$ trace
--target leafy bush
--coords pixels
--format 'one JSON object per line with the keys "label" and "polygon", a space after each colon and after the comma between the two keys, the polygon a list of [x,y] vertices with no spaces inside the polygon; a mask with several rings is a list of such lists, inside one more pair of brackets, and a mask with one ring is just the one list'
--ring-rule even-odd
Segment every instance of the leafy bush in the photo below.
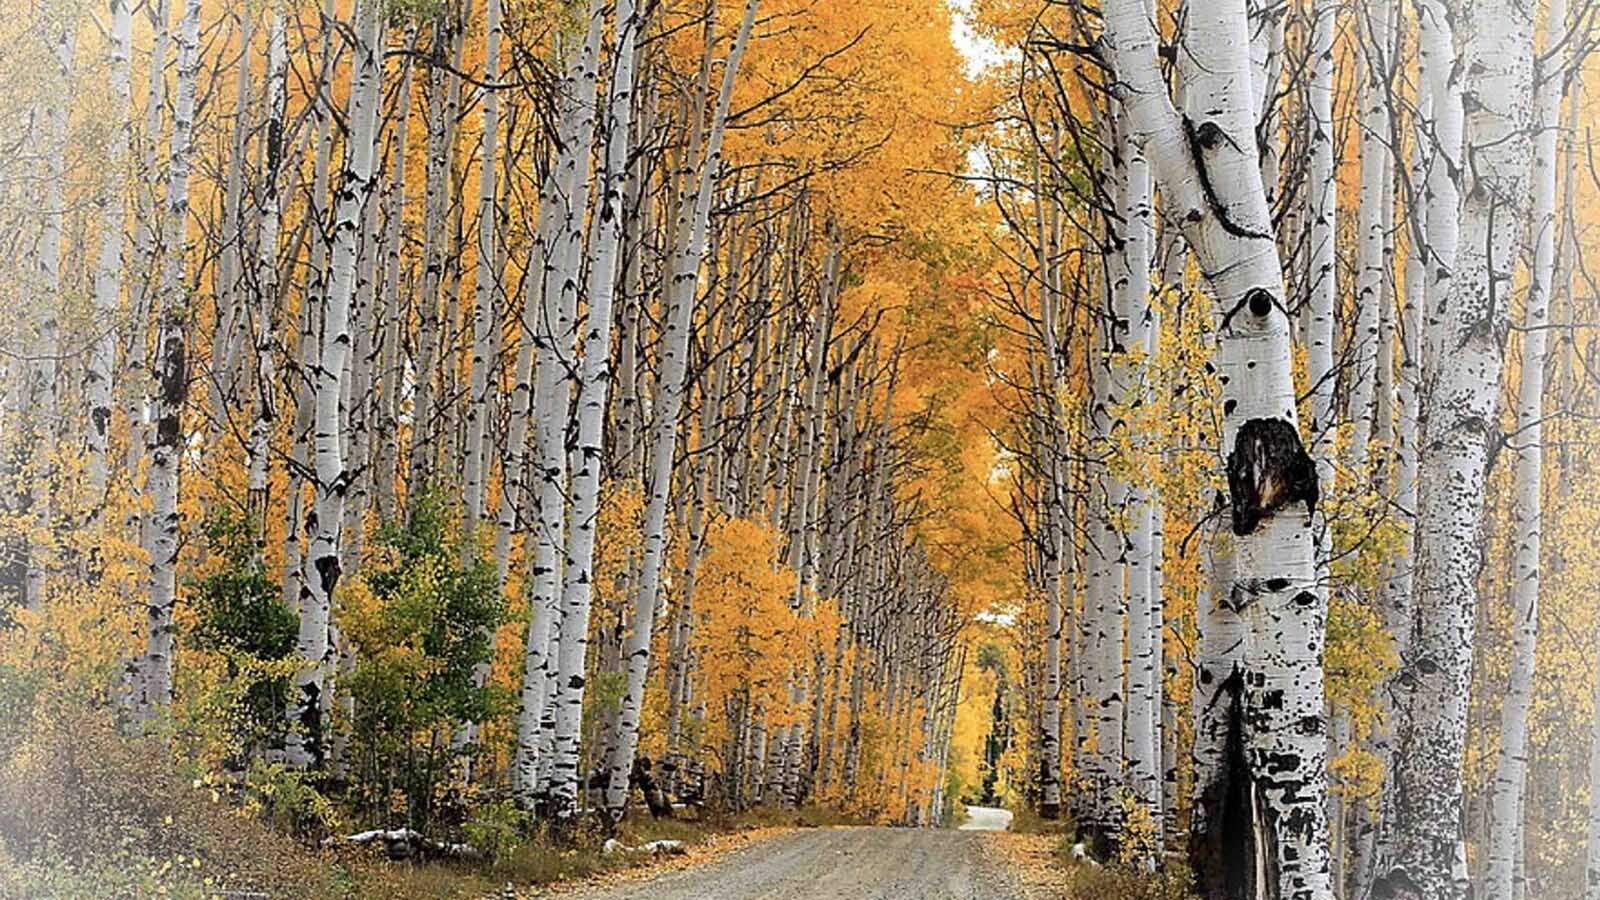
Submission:
{"label": "leafy bush", "polygon": [[506,857],[520,844],[523,834],[530,830],[528,816],[511,802],[502,800],[481,805],[476,810],[472,818],[463,827],[466,842],[486,859],[492,862]]}
{"label": "leafy bush", "polygon": [[257,761],[246,775],[244,808],[281,831],[314,842],[330,835],[340,824],[334,804],[313,785],[313,775],[304,771],[289,768],[281,764]]}
{"label": "leafy bush", "polygon": [[284,663],[293,657],[298,637],[298,615],[283,602],[279,585],[269,577],[255,550],[246,521],[224,510],[207,521],[207,541],[220,566],[195,582],[190,593],[198,621],[187,637],[195,649],[220,656],[226,681],[217,687],[225,696],[225,740],[233,752],[231,762],[236,769],[245,768],[248,760],[282,745],[294,663]]}
{"label": "leafy bush", "polygon": [[506,617],[506,604],[499,589],[494,566],[454,533],[438,494],[425,494],[414,504],[409,522],[385,525],[377,531],[360,576],[341,596],[340,620],[358,653],[356,668],[347,685],[356,711],[351,722],[353,798],[361,812],[384,824],[404,823],[425,833],[436,822],[455,827],[465,821],[463,798],[456,791],[461,751],[447,737],[461,721],[487,722],[506,713],[511,699],[501,691],[480,683],[476,669],[491,659],[493,633]]}
{"label": "leafy bush", "polygon": [[1120,900],[1193,900],[1192,881],[1185,867],[1180,864],[1157,873],[1148,873],[1120,865],[1098,867],[1079,864],[1070,867],[1068,882],[1070,886],[1067,896],[1116,898]]}

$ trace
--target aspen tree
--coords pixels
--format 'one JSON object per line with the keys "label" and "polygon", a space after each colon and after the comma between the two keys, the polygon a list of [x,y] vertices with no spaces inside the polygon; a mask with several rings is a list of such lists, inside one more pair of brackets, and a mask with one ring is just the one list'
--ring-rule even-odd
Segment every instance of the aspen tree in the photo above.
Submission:
{"label": "aspen tree", "polygon": [[[623,710],[640,708],[648,663],[648,648],[664,559],[666,517],[680,410],[689,386],[686,381],[688,345],[702,261],[705,250],[712,192],[721,164],[722,145],[737,72],[755,22],[760,0],[749,0],[725,61],[721,85],[705,135],[703,149],[691,146],[687,159],[698,160],[699,176],[684,186],[675,227],[677,233],[670,278],[666,290],[666,316],[661,344],[661,372],[654,412],[656,419],[651,451],[643,529],[645,543],[634,604],[634,645],[627,653],[629,664],[628,692],[623,701]],[[638,737],[635,733],[622,735],[617,756],[611,761],[607,805],[611,812],[617,811],[618,777],[626,778],[631,769]],[[568,714],[569,727],[576,733],[577,718]]]}
{"label": "aspen tree", "polygon": [[244,252],[244,186],[248,136],[251,130],[250,103],[253,93],[253,66],[247,63],[256,24],[254,10],[236,16],[241,59],[235,74],[233,119],[227,158],[221,221],[217,250],[216,283],[213,290],[215,311],[208,384],[212,408],[210,427],[220,433],[226,431],[232,407],[236,405],[236,358],[243,333],[247,330],[249,314],[240,301]]}
{"label": "aspen tree", "polygon": [[1515,523],[1517,538],[1511,594],[1513,641],[1510,673],[1501,711],[1501,735],[1492,793],[1492,818],[1484,896],[1489,900],[1512,900],[1518,887],[1513,882],[1517,851],[1522,842],[1523,808],[1528,760],[1528,723],[1538,627],[1543,516],[1542,506],[1545,370],[1551,295],[1556,291],[1557,174],[1560,109],[1565,71],[1564,31],[1566,27],[1566,0],[1555,0],[1547,7],[1544,29],[1547,52],[1538,70],[1533,127],[1531,236],[1534,249],[1523,313],[1521,361],[1516,412],[1516,432],[1508,439],[1515,455]]}
{"label": "aspen tree", "polygon": [[[1468,889],[1460,821],[1467,698],[1472,658],[1482,515],[1491,423],[1495,421],[1508,305],[1497,297],[1509,287],[1526,223],[1531,138],[1528,130],[1533,84],[1532,12],[1519,3],[1486,1],[1456,12],[1464,24],[1466,63],[1459,97],[1473,97],[1463,121],[1473,166],[1458,170],[1463,185],[1459,235],[1445,307],[1429,304],[1435,319],[1423,407],[1427,449],[1421,459],[1416,613],[1402,687],[1394,814],[1394,847],[1375,886],[1375,897],[1448,899],[1465,896]],[[1454,100],[1446,90],[1433,96],[1435,117]],[[1435,208],[1429,208],[1429,231],[1435,228]]]}
{"label": "aspen tree", "polygon": [[[162,194],[164,172],[160,164],[160,137],[166,104],[166,60],[171,41],[169,0],[158,0],[145,6],[154,31],[149,56],[140,171],[143,179],[134,227],[132,273],[128,287],[129,323],[125,369],[125,414],[130,431],[124,467],[129,471],[132,495],[137,500],[141,487],[137,474],[148,455],[147,421],[150,411],[151,378],[148,323],[155,288],[154,273],[158,271],[157,244],[163,223]],[[143,542],[145,522],[140,513],[130,513],[129,524]]]}
{"label": "aspen tree", "polygon": [[255,267],[255,407],[248,447],[248,518],[259,555],[265,548],[270,445],[277,417],[274,312],[278,299],[279,280],[278,257],[282,210],[279,182],[283,161],[286,93],[288,64],[284,20],[276,7],[269,12],[266,82],[266,122],[264,138],[264,163],[260,179],[259,220]]}
{"label": "aspen tree", "polygon": [[315,373],[314,452],[314,502],[306,525],[311,537],[303,587],[297,648],[300,665],[295,677],[285,749],[287,762],[295,767],[321,766],[327,752],[326,712],[331,699],[329,681],[334,658],[329,632],[333,593],[341,573],[340,555],[345,496],[350,477],[342,447],[341,389],[351,345],[350,314],[355,288],[359,233],[373,189],[378,100],[383,68],[383,18],[376,0],[363,0],[357,6],[348,114],[349,131],[333,221],[331,260],[318,361]]}
{"label": "aspen tree", "polygon": [[1358,259],[1356,269],[1355,300],[1356,318],[1352,335],[1348,417],[1355,427],[1349,450],[1349,464],[1354,477],[1361,482],[1366,476],[1370,440],[1374,433],[1379,357],[1388,349],[1380,345],[1381,300],[1388,274],[1384,249],[1387,236],[1384,212],[1385,188],[1390,182],[1391,159],[1388,100],[1389,0],[1362,5],[1357,16],[1361,27],[1364,67],[1361,88],[1361,173],[1358,214]]}
{"label": "aspen tree", "polygon": [[117,108],[117,127],[108,140],[105,179],[96,195],[97,212],[100,218],[100,242],[93,283],[94,314],[99,333],[87,357],[84,374],[84,391],[89,409],[87,443],[89,453],[88,476],[95,503],[93,524],[98,524],[110,476],[110,435],[113,402],[113,372],[120,329],[116,326],[123,285],[126,210],[120,190],[127,176],[133,140],[133,116],[131,87],[132,11],[130,0],[111,0],[108,36],[109,83]]}
{"label": "aspen tree", "polygon": [[174,609],[176,601],[179,472],[184,441],[181,416],[188,389],[187,324],[189,298],[186,281],[188,248],[189,184],[200,53],[199,46],[201,0],[187,0],[176,37],[177,65],[167,179],[167,196],[162,223],[164,250],[157,296],[158,327],[154,373],[157,385],[149,447],[150,464],[146,491],[151,495],[152,512],[146,537],[151,564],[145,650],[135,688],[133,712],[134,721],[146,724],[161,715],[171,704],[175,641]]}
{"label": "aspen tree", "polygon": [[[502,26],[501,0],[487,0],[485,23],[485,46],[484,67],[483,130],[477,204],[477,237],[475,273],[475,303],[472,315],[472,337],[465,445],[463,449],[465,521],[469,537],[474,531],[483,511],[487,468],[485,438],[490,399],[491,350],[490,340],[500,279],[496,238],[497,218],[496,191],[500,106],[499,89],[493,84],[499,77]],[[474,543],[469,539],[462,544],[467,553]]]}
{"label": "aspen tree", "polygon": [[[409,125],[412,111],[414,67],[410,54],[403,59],[400,84],[396,95],[390,157],[384,198],[385,218],[382,245],[387,256],[383,269],[384,280],[382,294],[388,307],[381,360],[382,388],[378,411],[379,442],[375,452],[374,468],[380,475],[377,481],[375,501],[379,518],[391,521],[397,509],[395,484],[400,463],[399,430],[403,376],[401,343],[408,310],[401,292],[404,270],[402,234],[405,214]],[[414,52],[417,39],[416,24],[408,24],[404,45]]]}
{"label": "aspen tree", "polygon": [[[320,352],[319,333],[327,289],[329,243],[323,230],[327,227],[327,201],[331,176],[333,145],[332,110],[320,92],[310,111],[316,123],[312,186],[306,215],[313,225],[297,346],[295,402],[282,579],[284,605],[299,611],[304,594],[306,545],[310,538],[305,505],[305,475],[312,469],[311,446],[315,402],[314,373]],[[326,31],[321,46],[323,78],[332,77],[336,62],[331,28]],[[323,22],[333,23],[333,0],[328,0],[323,9]]]}
{"label": "aspen tree", "polygon": [[589,158],[585,122],[591,126],[597,86],[597,69],[604,10],[601,0],[588,0],[584,41],[570,56],[559,88],[561,153],[540,193],[540,215],[555,217],[549,243],[543,246],[542,282],[537,325],[530,338],[538,350],[532,401],[538,415],[534,425],[534,501],[537,517],[532,533],[530,615],[521,689],[516,766],[518,803],[527,810],[547,795],[549,786],[541,773],[550,769],[548,746],[553,741],[554,713],[549,698],[556,681],[554,632],[559,623],[562,576],[560,555],[565,545],[567,462],[564,433],[571,393],[563,377],[572,349],[582,218],[588,192]]}
{"label": "aspen tree", "polygon": [[[1244,641],[1231,673],[1208,689],[1236,721],[1238,740],[1226,767],[1200,773],[1195,853],[1204,894],[1218,897],[1264,895],[1314,899],[1332,896],[1324,812],[1325,746],[1321,657],[1325,600],[1319,593],[1310,519],[1317,496],[1317,475],[1298,435],[1282,272],[1253,148],[1246,14],[1242,2],[1225,2],[1192,9],[1179,53],[1193,60],[1185,72],[1182,111],[1174,107],[1157,64],[1157,36],[1142,2],[1130,0],[1105,6],[1105,45],[1132,140],[1144,146],[1167,208],[1183,228],[1217,301],[1219,326],[1216,364],[1223,393],[1223,443],[1227,449],[1235,576],[1224,601],[1244,620]],[[1226,822],[1224,798],[1232,791],[1258,805],[1265,815],[1249,823]]]}
{"label": "aspen tree", "polygon": [[454,113],[460,93],[459,68],[447,64],[462,29],[454,10],[444,6],[436,15],[431,38],[431,64],[427,71],[427,152],[425,170],[421,291],[415,300],[419,325],[414,363],[416,385],[413,390],[407,488],[414,500],[430,485],[438,486],[437,467],[441,437],[436,407],[440,362],[448,353],[447,329],[453,324],[441,318],[440,301],[446,279],[449,215],[452,203],[452,169],[456,128]]}
{"label": "aspen tree", "polygon": [[[582,716],[585,653],[595,577],[594,554],[605,439],[605,419],[610,381],[611,329],[622,236],[622,190],[627,177],[632,115],[635,51],[639,21],[631,2],[623,0],[615,5],[615,33],[607,110],[601,130],[606,147],[590,251],[587,318],[583,340],[583,363],[576,398],[578,418],[576,468],[572,473],[568,539],[563,581],[558,676],[562,689],[556,721],[556,780],[552,787],[552,804],[557,818],[575,814],[580,772],[566,765],[575,752]],[[628,740],[629,723],[623,718],[618,745]],[[607,810],[615,816],[608,786]],[[637,741],[637,719],[630,728]],[[622,714],[627,714],[625,696]]]}
{"label": "aspen tree", "polygon": [[23,588],[23,602],[30,610],[41,611],[48,597],[48,579],[54,556],[56,456],[62,366],[58,360],[61,349],[60,320],[64,310],[62,270],[66,199],[64,195],[69,109],[76,40],[70,21],[51,28],[55,71],[54,95],[41,111],[40,183],[41,231],[31,253],[33,289],[38,292],[33,338],[36,342],[27,366],[27,408],[32,421],[28,453],[39,461],[39,472],[27,481],[25,506],[31,520]]}

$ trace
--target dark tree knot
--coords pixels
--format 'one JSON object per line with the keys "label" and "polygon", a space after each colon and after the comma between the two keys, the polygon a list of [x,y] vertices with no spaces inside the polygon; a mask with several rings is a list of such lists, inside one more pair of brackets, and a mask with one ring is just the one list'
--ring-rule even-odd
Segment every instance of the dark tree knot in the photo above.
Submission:
{"label": "dark tree knot", "polygon": [[1296,429],[1288,421],[1278,418],[1249,419],[1240,427],[1229,455],[1227,468],[1234,533],[1241,536],[1251,534],[1263,518],[1296,501],[1305,501],[1308,513],[1314,513],[1319,494],[1315,465],[1303,447]]}

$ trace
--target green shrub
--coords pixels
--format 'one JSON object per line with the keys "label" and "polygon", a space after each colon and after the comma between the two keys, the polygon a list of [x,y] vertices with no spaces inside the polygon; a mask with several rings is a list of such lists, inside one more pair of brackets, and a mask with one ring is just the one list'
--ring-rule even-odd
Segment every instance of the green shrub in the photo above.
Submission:
{"label": "green shrub", "polygon": [[353,721],[342,723],[351,733],[351,797],[360,812],[375,824],[404,824],[431,835],[432,826],[459,827],[467,818],[458,787],[462,751],[453,747],[449,736],[461,721],[487,722],[508,713],[511,698],[492,687],[478,684],[474,669],[490,660],[494,631],[507,617],[493,564],[471,549],[466,554],[437,494],[425,494],[414,504],[408,522],[382,526],[375,535],[358,579],[341,592],[339,618],[357,650],[357,667],[347,684],[355,709]]}

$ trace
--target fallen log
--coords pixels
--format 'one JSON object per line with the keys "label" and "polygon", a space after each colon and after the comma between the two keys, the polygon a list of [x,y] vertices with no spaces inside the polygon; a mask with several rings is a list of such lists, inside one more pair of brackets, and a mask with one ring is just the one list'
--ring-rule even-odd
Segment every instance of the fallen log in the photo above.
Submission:
{"label": "fallen log", "polygon": [[424,856],[475,859],[482,856],[476,849],[465,843],[443,842],[435,841],[408,827],[394,829],[374,829],[344,836],[343,838],[329,837],[322,844],[328,846],[339,841],[355,844],[368,844],[382,841],[388,858],[398,861]]}

